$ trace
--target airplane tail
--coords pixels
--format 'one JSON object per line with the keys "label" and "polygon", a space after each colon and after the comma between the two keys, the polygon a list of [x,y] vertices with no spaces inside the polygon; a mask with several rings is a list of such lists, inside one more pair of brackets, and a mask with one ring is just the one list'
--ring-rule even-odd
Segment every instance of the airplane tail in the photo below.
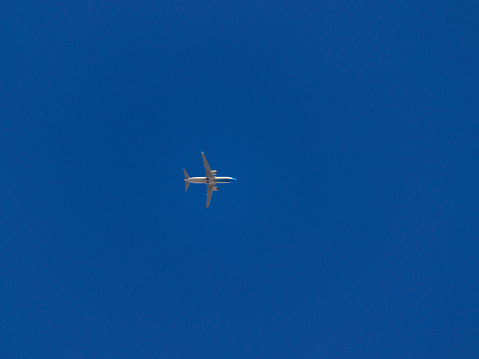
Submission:
{"label": "airplane tail", "polygon": [[[183,167],[184,175],[186,180],[190,178],[187,173],[185,169]],[[186,192],[190,183],[191,182],[185,181],[185,192]]]}

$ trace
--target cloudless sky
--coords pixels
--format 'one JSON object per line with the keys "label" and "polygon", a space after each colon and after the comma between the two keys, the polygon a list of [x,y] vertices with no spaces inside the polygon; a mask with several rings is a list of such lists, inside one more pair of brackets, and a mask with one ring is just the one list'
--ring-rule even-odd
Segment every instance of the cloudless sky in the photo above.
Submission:
{"label": "cloudless sky", "polygon": [[[352,1],[91,1],[49,2],[9,1],[0,6],[0,338],[1,358],[479,358],[479,165],[479,6],[473,1],[416,2]],[[236,177],[236,183],[220,185],[207,209],[205,186],[192,184],[185,194],[182,167],[192,176],[204,176],[201,150],[219,175]]]}

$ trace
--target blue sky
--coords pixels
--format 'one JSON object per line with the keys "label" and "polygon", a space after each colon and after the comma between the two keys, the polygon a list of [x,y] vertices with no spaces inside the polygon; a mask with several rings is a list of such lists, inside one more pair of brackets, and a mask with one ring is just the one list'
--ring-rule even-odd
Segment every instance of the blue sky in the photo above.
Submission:
{"label": "blue sky", "polygon": [[[141,357],[184,358],[477,358],[479,354],[478,134],[478,6],[472,2],[445,2],[437,4],[331,1],[320,2],[256,1],[75,2],[44,4],[17,1],[2,5],[0,26],[2,47],[0,89],[0,352],[2,357],[136,358]],[[237,178],[235,183],[222,185],[207,209],[205,187],[193,184],[185,194],[182,167],[192,176],[203,176],[201,150],[218,174]]]}

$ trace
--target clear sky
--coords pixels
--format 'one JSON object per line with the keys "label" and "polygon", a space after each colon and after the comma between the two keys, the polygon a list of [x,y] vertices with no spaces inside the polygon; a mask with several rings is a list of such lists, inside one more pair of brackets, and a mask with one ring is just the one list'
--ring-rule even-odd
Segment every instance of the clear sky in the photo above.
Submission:
{"label": "clear sky", "polygon": [[[136,1],[4,2],[0,11],[0,357],[9,358],[479,358],[479,165],[479,9],[476,1],[419,2],[415,1]],[[222,185],[207,209],[205,185],[192,185],[185,194],[182,167],[192,176],[204,176],[201,150],[219,175],[236,177],[236,183]]]}

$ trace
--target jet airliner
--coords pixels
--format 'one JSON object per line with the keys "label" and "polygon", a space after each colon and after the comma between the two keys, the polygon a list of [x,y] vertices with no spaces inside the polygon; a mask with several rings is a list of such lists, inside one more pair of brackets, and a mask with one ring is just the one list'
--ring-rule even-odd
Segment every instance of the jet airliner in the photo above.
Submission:
{"label": "jet airliner", "polygon": [[206,177],[189,177],[185,169],[183,168],[185,179],[184,178],[185,184],[185,192],[186,192],[190,183],[198,183],[207,185],[207,196],[206,207],[209,207],[210,202],[213,191],[218,191],[219,189],[215,184],[224,183],[231,183],[237,179],[230,177],[220,177],[216,176],[218,171],[211,169],[207,161],[204,152],[201,153],[202,156],[206,174]]}

